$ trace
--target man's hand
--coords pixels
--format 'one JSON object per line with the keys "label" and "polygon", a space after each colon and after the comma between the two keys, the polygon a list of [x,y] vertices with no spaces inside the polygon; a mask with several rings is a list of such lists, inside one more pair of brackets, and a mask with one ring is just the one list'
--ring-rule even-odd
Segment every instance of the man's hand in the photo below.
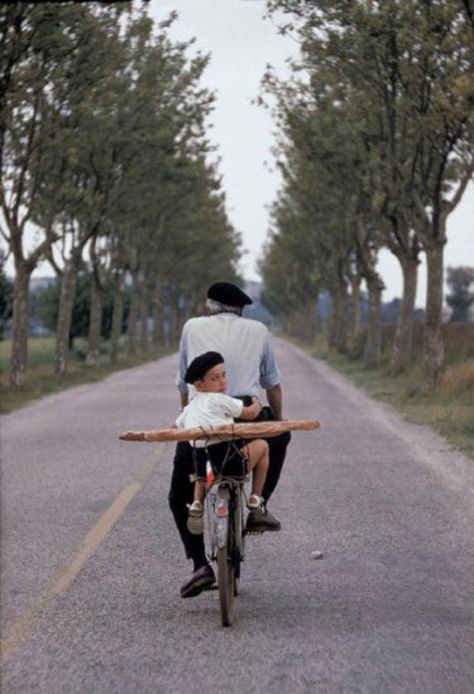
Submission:
{"label": "man's hand", "polygon": [[271,409],[274,416],[275,420],[283,420],[282,411],[282,390],[279,384],[271,388],[266,390],[266,394],[268,403]]}

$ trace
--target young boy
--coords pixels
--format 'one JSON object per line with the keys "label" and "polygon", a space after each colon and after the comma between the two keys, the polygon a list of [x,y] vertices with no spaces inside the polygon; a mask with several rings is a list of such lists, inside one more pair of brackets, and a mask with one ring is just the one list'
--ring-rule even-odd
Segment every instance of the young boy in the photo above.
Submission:
{"label": "young boy", "polygon": [[[208,458],[216,471],[229,475],[244,476],[248,470],[252,470],[252,491],[247,503],[248,509],[255,510],[260,508],[263,501],[261,495],[269,463],[268,443],[261,439],[255,439],[247,442],[241,439],[228,441],[213,437],[206,440],[197,440],[195,444],[197,459],[197,478],[194,489],[194,501],[189,507],[188,528],[191,533],[200,535],[203,531],[203,502],[205,494],[206,463]],[[258,399],[254,397],[251,406],[244,406],[241,400],[226,395],[227,382],[223,356],[217,352],[209,351],[198,356],[190,364],[185,375],[185,381],[195,387],[197,394],[184,409],[176,421],[176,426],[181,429],[204,425],[214,425],[232,423],[235,418],[251,420],[258,415],[262,407]]]}

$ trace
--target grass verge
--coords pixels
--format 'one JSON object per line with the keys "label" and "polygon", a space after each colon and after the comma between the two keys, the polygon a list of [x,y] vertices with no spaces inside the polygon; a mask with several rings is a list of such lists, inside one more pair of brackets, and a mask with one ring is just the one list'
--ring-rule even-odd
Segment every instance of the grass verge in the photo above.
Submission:
{"label": "grass verge", "polygon": [[421,360],[415,360],[410,369],[405,373],[395,376],[389,372],[387,355],[383,357],[379,368],[367,368],[361,360],[328,352],[324,339],[321,337],[311,345],[298,343],[300,347],[315,357],[324,359],[338,371],[378,400],[390,404],[409,421],[430,426],[444,437],[457,449],[474,460],[474,360],[456,361],[448,365],[440,388],[434,393],[427,390],[423,383]]}
{"label": "grass verge", "polygon": [[61,376],[56,375],[53,371],[54,338],[34,338],[29,341],[29,364],[26,383],[17,390],[11,390],[8,386],[8,362],[11,343],[7,340],[0,342],[0,414],[5,414],[21,407],[34,400],[50,394],[62,391],[74,386],[101,381],[115,371],[134,367],[170,354],[173,350],[169,348],[134,357],[129,357],[120,352],[118,363],[114,365],[110,363],[107,343],[103,344],[98,366],[86,366],[83,356],[85,352],[85,341],[76,340],[74,350],[71,352],[67,375]]}

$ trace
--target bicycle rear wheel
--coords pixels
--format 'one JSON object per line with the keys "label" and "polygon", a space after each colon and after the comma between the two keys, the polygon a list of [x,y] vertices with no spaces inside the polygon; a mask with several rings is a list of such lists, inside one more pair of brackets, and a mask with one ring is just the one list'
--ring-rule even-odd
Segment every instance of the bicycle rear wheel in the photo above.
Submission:
{"label": "bicycle rear wheel", "polygon": [[217,556],[218,574],[218,585],[222,626],[231,626],[233,621],[234,613],[234,569],[228,547],[218,548]]}

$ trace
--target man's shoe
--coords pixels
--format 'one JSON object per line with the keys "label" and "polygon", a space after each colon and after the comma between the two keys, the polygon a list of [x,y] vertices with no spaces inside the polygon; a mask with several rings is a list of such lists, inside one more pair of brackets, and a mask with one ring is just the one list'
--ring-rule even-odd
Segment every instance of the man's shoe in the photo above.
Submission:
{"label": "man's shoe", "polygon": [[246,523],[245,532],[249,534],[260,534],[269,531],[277,531],[281,530],[281,523],[264,507],[249,512]]}
{"label": "man's shoe", "polygon": [[192,575],[191,579],[181,587],[181,598],[187,598],[194,597],[200,594],[203,590],[208,589],[215,583],[216,579],[213,570],[209,564],[206,564],[195,571]]}

